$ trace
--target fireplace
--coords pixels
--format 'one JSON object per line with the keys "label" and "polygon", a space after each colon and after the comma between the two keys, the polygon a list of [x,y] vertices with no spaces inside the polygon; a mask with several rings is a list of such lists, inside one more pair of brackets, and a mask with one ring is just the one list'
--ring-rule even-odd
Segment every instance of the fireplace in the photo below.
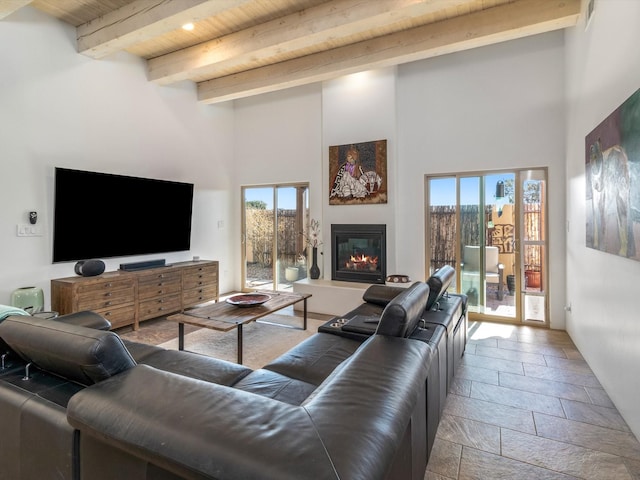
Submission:
{"label": "fireplace", "polygon": [[373,283],[384,284],[386,277],[386,225],[380,224],[331,224],[332,280],[366,283]]}

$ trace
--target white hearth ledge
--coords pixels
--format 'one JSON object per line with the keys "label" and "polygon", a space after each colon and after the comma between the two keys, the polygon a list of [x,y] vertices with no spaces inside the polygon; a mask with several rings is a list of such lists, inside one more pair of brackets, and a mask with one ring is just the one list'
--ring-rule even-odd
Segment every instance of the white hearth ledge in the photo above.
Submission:
{"label": "white hearth ledge", "polygon": [[[293,291],[296,293],[308,293],[312,295],[307,301],[307,308],[309,312],[338,316],[348,312],[363,303],[362,297],[367,288],[373,285],[368,283],[360,283],[319,279],[315,280],[304,278],[293,283]],[[295,310],[303,310],[303,302],[299,302],[294,305]]]}

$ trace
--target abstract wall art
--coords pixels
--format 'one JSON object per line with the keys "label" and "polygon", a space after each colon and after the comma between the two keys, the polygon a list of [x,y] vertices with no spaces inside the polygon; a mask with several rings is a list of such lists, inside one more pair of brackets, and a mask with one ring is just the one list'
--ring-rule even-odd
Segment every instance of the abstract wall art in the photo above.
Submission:
{"label": "abstract wall art", "polygon": [[640,91],[639,89],[585,137],[586,221],[586,247],[640,261]]}

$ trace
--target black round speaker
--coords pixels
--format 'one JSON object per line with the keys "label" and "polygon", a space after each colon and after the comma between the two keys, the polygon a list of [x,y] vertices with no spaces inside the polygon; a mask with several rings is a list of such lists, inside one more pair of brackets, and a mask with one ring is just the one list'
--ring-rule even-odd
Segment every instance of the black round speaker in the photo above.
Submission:
{"label": "black round speaker", "polygon": [[77,262],[74,268],[76,274],[87,277],[101,275],[105,270],[105,264],[103,261],[96,259],[90,259],[92,260],[81,261]]}

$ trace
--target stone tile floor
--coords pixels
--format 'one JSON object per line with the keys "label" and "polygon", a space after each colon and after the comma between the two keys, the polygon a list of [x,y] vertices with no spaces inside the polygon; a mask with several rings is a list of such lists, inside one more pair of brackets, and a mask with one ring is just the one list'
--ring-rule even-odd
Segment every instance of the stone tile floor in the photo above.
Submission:
{"label": "stone tile floor", "polygon": [[634,436],[566,332],[529,327],[483,322],[471,322],[469,330],[469,339],[465,355],[451,387],[424,480],[447,480],[604,479],[609,480],[640,479],[640,444]]}

